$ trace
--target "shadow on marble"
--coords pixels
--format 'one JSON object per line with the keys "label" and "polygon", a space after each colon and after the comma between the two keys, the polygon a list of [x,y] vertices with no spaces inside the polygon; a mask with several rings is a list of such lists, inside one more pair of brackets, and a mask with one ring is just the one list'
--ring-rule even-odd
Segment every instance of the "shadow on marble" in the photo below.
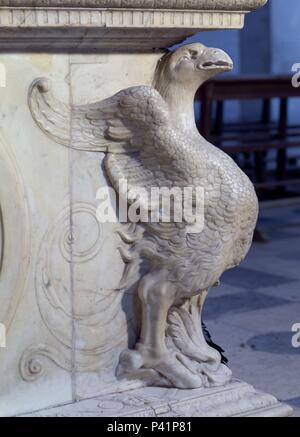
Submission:
{"label": "shadow on marble", "polygon": [[264,295],[262,293],[252,292],[249,291],[242,294],[226,295],[212,298],[208,301],[204,311],[204,320],[208,319],[224,318],[224,315],[228,313],[233,313],[234,315],[250,311],[279,306],[290,303],[290,301],[282,298]]}

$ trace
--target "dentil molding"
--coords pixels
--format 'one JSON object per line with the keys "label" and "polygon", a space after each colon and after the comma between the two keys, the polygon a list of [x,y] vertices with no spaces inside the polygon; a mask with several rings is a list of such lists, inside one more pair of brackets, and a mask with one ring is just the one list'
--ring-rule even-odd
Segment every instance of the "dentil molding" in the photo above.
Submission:
{"label": "dentil molding", "polygon": [[264,5],[267,0],[115,0],[1,0],[0,5],[0,50],[17,51],[36,51],[40,50],[55,51],[71,50],[76,51],[90,51],[102,49],[133,50],[146,50],[169,46],[201,30],[214,29],[238,29],[243,27],[245,13]]}

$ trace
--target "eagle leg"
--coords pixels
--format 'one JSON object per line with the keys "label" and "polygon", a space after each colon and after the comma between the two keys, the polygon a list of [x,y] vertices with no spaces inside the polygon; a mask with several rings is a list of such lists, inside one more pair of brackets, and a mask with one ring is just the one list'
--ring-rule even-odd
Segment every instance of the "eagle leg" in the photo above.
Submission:
{"label": "eagle leg", "polygon": [[153,272],[145,276],[140,282],[138,292],[142,305],[142,324],[140,338],[134,351],[126,351],[121,354],[120,361],[117,371],[117,376],[125,376],[133,379],[142,377],[148,385],[175,386],[181,388],[197,388],[203,386],[203,375],[192,372],[187,368],[179,352],[170,351],[167,347],[166,342],[167,316],[176,296],[177,290],[176,284],[167,280],[167,272],[163,270],[159,272]]}

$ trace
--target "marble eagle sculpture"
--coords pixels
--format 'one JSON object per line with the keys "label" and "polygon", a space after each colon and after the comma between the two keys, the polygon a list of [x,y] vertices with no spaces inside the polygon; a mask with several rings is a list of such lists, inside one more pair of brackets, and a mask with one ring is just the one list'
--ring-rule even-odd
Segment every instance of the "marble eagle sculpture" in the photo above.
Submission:
{"label": "marble eagle sculpture", "polygon": [[[204,197],[204,222],[202,231],[197,233],[189,232],[185,221],[168,223],[156,222],[129,224],[121,236],[129,246],[128,253],[123,257],[127,263],[124,273],[125,283],[133,282],[142,307],[140,336],[135,349],[122,351],[116,375],[131,379],[140,379],[149,385],[183,388],[196,388],[205,386],[226,384],[231,378],[231,372],[222,362],[220,353],[206,342],[201,323],[201,312],[208,290],[217,283],[224,271],[238,265],[245,257],[251,245],[258,214],[258,202],[252,183],[229,156],[205,140],[199,133],[196,126],[193,106],[195,93],[203,83],[217,74],[232,69],[232,61],[225,52],[196,43],[185,46],[164,55],[158,63],[155,73],[153,86],[139,86],[128,88],[105,100],[92,104],[70,107],[54,99],[49,90],[49,84],[44,78],[34,82],[29,93],[29,105],[33,118],[41,129],[58,143],[81,150],[105,152],[105,169],[112,186],[118,191],[120,179],[127,179],[128,193],[132,187],[141,186],[150,191],[151,187],[203,187]],[[128,196],[128,203],[136,201],[134,196]]]}

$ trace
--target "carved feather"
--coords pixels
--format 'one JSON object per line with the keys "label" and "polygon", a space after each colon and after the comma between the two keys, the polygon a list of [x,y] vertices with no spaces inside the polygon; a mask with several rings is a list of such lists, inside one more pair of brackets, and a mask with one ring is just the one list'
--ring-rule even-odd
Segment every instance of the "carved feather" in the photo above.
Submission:
{"label": "carved feather", "polygon": [[[119,192],[119,182],[122,178],[128,181],[128,191],[127,195],[129,202],[137,201],[136,188],[143,188],[147,190],[147,198],[138,197],[139,201],[146,204],[151,187],[166,186],[171,186],[173,173],[172,162],[168,165],[164,163],[166,155],[168,156],[168,141],[166,142],[164,136],[157,135],[158,130],[163,128],[165,132],[171,129],[167,105],[161,96],[154,88],[145,86],[128,88],[105,100],[91,104],[79,106],[71,106],[58,101],[52,94],[50,82],[46,79],[36,79],[30,87],[28,98],[29,107],[34,120],[41,130],[54,141],[65,146],[84,151],[108,152],[105,162],[106,171],[115,189]],[[157,165],[158,158],[162,166]]]}

